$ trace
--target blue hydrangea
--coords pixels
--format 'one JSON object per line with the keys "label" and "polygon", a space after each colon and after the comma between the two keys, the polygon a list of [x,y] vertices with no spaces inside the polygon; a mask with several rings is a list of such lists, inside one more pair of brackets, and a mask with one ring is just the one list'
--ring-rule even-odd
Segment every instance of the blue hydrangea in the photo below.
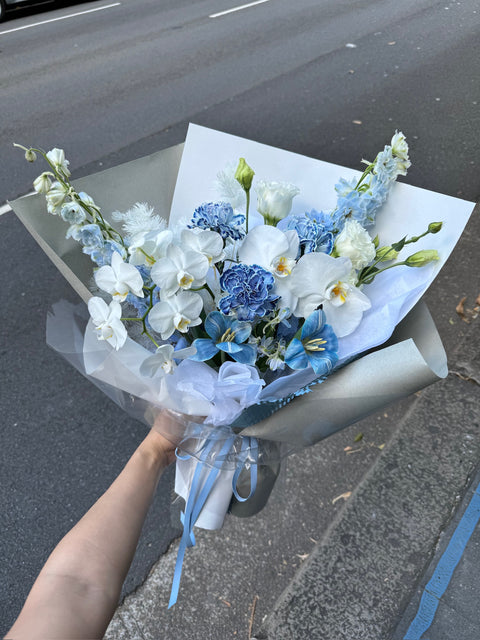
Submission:
{"label": "blue hydrangea", "polygon": [[242,226],[245,222],[245,216],[241,214],[236,214],[230,204],[226,202],[221,202],[215,203],[212,202],[208,203],[204,203],[195,209],[189,228],[198,227],[204,229],[215,231],[221,235],[224,239],[229,238],[236,240],[242,239],[245,235]]}
{"label": "blue hydrangea", "polygon": [[343,222],[341,222],[341,217],[336,209],[332,211],[318,211],[313,208],[310,212],[306,212],[305,216],[313,222],[323,228],[325,232],[333,233],[339,230],[340,223],[343,227]]}
{"label": "blue hydrangea", "polygon": [[332,233],[326,230],[320,223],[316,222],[305,215],[291,215],[281,220],[277,227],[283,231],[291,229],[296,231],[300,241],[299,252],[297,258],[304,254],[314,252],[320,252],[330,254],[333,248],[334,241]]}
{"label": "blue hydrangea", "polygon": [[262,317],[273,310],[278,296],[270,293],[275,284],[274,276],[268,271],[257,265],[234,264],[221,275],[220,286],[227,294],[219,300],[219,309],[226,315],[232,312],[236,312],[238,319],[242,321],[252,321],[257,317]]}

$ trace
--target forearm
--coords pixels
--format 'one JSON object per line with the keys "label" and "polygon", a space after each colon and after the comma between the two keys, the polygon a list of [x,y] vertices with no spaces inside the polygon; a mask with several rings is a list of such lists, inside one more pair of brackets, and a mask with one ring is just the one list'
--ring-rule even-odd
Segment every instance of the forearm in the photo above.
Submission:
{"label": "forearm", "polygon": [[61,638],[65,640],[72,638],[101,638],[114,612],[122,585],[134,554],[143,523],[162,471],[171,459],[166,442],[156,433],[152,431],[135,452],[117,479],[79,522],[61,541],[52,553],[37,579],[18,619],[7,638]]}

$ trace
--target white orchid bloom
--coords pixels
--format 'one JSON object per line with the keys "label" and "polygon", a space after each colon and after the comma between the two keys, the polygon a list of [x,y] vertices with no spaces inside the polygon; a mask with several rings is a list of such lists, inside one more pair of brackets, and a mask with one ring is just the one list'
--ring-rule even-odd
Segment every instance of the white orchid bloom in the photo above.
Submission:
{"label": "white orchid bloom", "polygon": [[160,259],[153,266],[151,272],[151,278],[160,288],[160,293],[162,300],[174,295],[179,289],[186,290],[201,287],[206,281],[206,277],[209,267],[209,261],[204,255],[190,249],[184,250],[173,244],[168,247],[166,257]]}
{"label": "white orchid bloom", "polygon": [[291,289],[298,299],[294,312],[294,316],[306,318],[322,304],[327,320],[338,337],[343,337],[353,332],[359,324],[364,311],[370,308],[371,304],[367,296],[349,282],[349,277],[352,267],[350,259],[346,258],[335,258],[323,253],[309,253],[300,258],[290,280]]}
{"label": "white orchid bloom", "polygon": [[96,297],[91,297],[88,303],[88,309],[94,325],[98,340],[105,340],[117,350],[123,346],[127,338],[127,331],[121,320],[121,305],[113,299],[108,306],[102,298]]}
{"label": "white orchid bloom", "polygon": [[259,225],[251,230],[246,236],[238,252],[239,261],[246,264],[256,264],[271,272],[275,278],[275,286],[273,292],[280,297],[278,306],[293,309],[297,302],[296,298],[289,286],[289,277],[295,267],[299,246],[299,237],[295,230],[284,231],[269,225]]}
{"label": "white orchid bloom", "polygon": [[138,233],[133,236],[130,242],[128,250],[130,254],[129,262],[134,265],[143,265],[152,266],[158,260],[166,256],[168,248],[172,241],[173,237],[172,231],[166,229],[161,231],[156,230]]}
{"label": "white orchid bloom", "polygon": [[97,286],[104,291],[111,294],[113,298],[121,302],[126,298],[129,292],[140,298],[144,297],[143,290],[143,279],[136,267],[130,264],[123,262],[122,258],[118,252],[112,252],[111,266],[106,265],[101,267],[96,271],[94,276]]}
{"label": "white orchid bloom", "polygon": [[341,257],[345,257],[350,259],[355,270],[360,270],[367,266],[374,260],[376,253],[375,246],[369,234],[357,220],[346,219],[343,230],[337,237],[335,241],[335,247],[337,254]]}
{"label": "white orchid bloom", "polygon": [[298,253],[299,245],[299,238],[297,232],[293,230],[282,231],[274,227],[267,225],[259,225],[249,231],[238,251],[239,260],[243,263],[251,265],[256,264],[270,271],[276,278],[284,278],[289,276],[296,263],[296,257]]}
{"label": "white orchid bloom", "polygon": [[260,180],[256,184],[255,189],[257,193],[257,210],[264,218],[266,223],[274,225],[289,214],[291,210],[293,197],[300,193],[300,189],[294,185],[289,183],[272,181],[268,182]]}
{"label": "white orchid bloom", "polygon": [[175,360],[182,360],[196,353],[196,348],[192,346],[175,351],[173,345],[169,344],[164,344],[157,348],[156,353],[144,360],[140,367],[140,373],[147,377],[153,377],[157,375],[163,376],[168,375],[173,373],[177,366]]}
{"label": "white orchid bloom", "polygon": [[70,172],[68,168],[69,162],[65,157],[65,153],[62,149],[54,148],[45,155],[55,168],[55,169],[60,171],[66,176],[70,176]]}
{"label": "white orchid bloom", "polygon": [[166,340],[177,330],[185,334],[189,329],[189,327],[201,324],[200,314],[203,307],[203,302],[201,296],[197,293],[186,291],[181,291],[176,295],[172,296],[155,304],[148,315],[149,322],[153,329],[160,334],[163,340]]}
{"label": "white orchid bloom", "polygon": [[225,258],[223,239],[220,234],[214,231],[197,228],[195,229],[184,229],[181,233],[181,241],[182,245],[204,255],[208,260],[210,267]]}

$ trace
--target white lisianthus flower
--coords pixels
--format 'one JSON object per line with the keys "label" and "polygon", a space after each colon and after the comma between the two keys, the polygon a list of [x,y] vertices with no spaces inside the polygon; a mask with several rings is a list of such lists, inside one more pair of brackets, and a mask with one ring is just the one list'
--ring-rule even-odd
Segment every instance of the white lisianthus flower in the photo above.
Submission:
{"label": "white lisianthus flower", "polygon": [[209,260],[199,252],[188,249],[186,251],[175,245],[171,244],[167,250],[166,257],[159,260],[153,265],[151,272],[151,278],[160,288],[160,293],[162,300],[172,296],[180,289],[185,290],[201,287],[206,281],[206,277],[209,267]]}
{"label": "white lisianthus flower", "polygon": [[69,162],[65,157],[65,153],[62,149],[54,148],[45,155],[48,159],[57,170],[62,172],[66,176],[70,176],[70,172],[68,168]]}
{"label": "white lisianthus flower", "polygon": [[54,215],[58,214],[66,199],[69,193],[69,187],[62,184],[62,183],[56,181],[52,183],[51,187],[45,195],[47,203],[47,208],[48,212]]}
{"label": "white lisianthus flower", "polygon": [[44,172],[34,180],[33,185],[34,189],[37,193],[46,194],[50,189],[52,185],[51,178],[50,178],[53,174],[49,172]]}
{"label": "white lisianthus flower", "polygon": [[286,217],[291,212],[293,197],[300,193],[300,189],[294,185],[289,183],[270,181],[271,182],[261,181],[257,181],[255,188],[257,195],[257,210],[264,218],[266,223],[275,226],[277,222]]}
{"label": "white lisianthus flower", "polygon": [[177,330],[185,334],[189,329],[189,327],[201,324],[200,314],[203,307],[203,302],[201,296],[197,293],[186,291],[181,291],[176,295],[172,296],[155,304],[151,310],[148,316],[149,323],[156,332],[160,333],[163,340],[166,340]]}
{"label": "white lisianthus flower", "polygon": [[123,262],[122,258],[118,252],[112,252],[111,266],[106,265],[101,267],[96,271],[94,276],[97,286],[104,291],[111,294],[113,298],[121,302],[126,298],[129,292],[140,298],[144,297],[143,290],[143,279],[136,267],[130,264]]}
{"label": "white lisianthus flower", "polygon": [[159,231],[154,230],[147,232],[140,232],[133,236],[130,242],[128,249],[130,255],[129,262],[134,265],[143,265],[152,266],[158,260],[166,256],[168,248],[172,242],[173,236],[172,231],[167,229]]}
{"label": "white lisianthus flower", "polygon": [[357,288],[348,282],[352,266],[350,259],[346,258],[337,258],[321,253],[309,253],[301,257],[291,276],[290,285],[293,292],[298,297],[298,302],[294,312],[294,316],[306,318],[322,304],[326,315],[327,323],[331,325],[337,337],[343,337],[353,332],[359,324],[364,311],[370,308],[371,304],[367,296]]}
{"label": "white lisianthus flower", "polygon": [[224,250],[224,241],[220,234],[214,231],[196,228],[194,229],[184,229],[181,233],[181,241],[182,245],[204,255],[208,259],[209,267],[224,259],[225,255]]}
{"label": "white lisianthus flower", "polygon": [[368,233],[357,220],[346,219],[343,230],[337,237],[335,241],[335,247],[337,254],[341,257],[350,258],[352,265],[355,270],[361,270],[374,260],[376,253],[375,246]]}
{"label": "white lisianthus flower", "polygon": [[123,346],[127,338],[127,331],[121,320],[121,305],[113,299],[108,306],[102,298],[96,297],[91,297],[88,303],[89,312],[96,331],[98,340],[104,340],[117,350]]}
{"label": "white lisianthus flower", "polygon": [[173,345],[169,344],[163,344],[157,348],[156,353],[144,360],[140,367],[140,373],[147,377],[153,377],[157,375],[162,376],[172,374],[177,366],[175,360],[182,360],[196,353],[196,348],[192,346],[175,351]]}

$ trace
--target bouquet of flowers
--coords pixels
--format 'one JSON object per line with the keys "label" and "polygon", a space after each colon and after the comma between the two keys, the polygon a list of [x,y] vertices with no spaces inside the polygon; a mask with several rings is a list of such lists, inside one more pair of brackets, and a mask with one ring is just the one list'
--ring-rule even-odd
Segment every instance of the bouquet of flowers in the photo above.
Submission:
{"label": "bouquet of flowers", "polygon": [[[171,601],[175,603],[184,549],[194,543],[192,526],[219,527],[234,495],[237,502],[258,500],[259,486],[275,480],[262,471],[290,450],[312,443],[337,428],[328,419],[312,433],[311,423],[322,421],[308,409],[302,427],[291,423],[299,408],[318,401],[318,390],[327,386],[326,378],[348,380],[350,363],[370,348],[383,344],[433,279],[436,264],[444,262],[464,226],[459,224],[440,253],[434,236],[442,229],[443,220],[429,220],[414,234],[408,217],[403,232],[393,239],[391,232],[402,226],[402,211],[395,211],[395,225],[386,219],[376,224],[398,175],[405,176],[410,163],[405,135],[398,132],[361,174],[340,179],[334,187],[334,206],[324,207],[322,191],[306,205],[294,206],[300,186],[259,173],[254,157],[232,157],[230,164],[215,167],[217,199],[202,199],[190,207],[181,202],[185,194],[194,199],[196,191],[181,185],[181,167],[169,222],[147,204],[138,202],[127,210],[106,215],[92,197],[72,185],[64,150],[45,151],[22,147],[29,161],[41,154],[49,166],[34,182],[35,192],[45,195],[48,212],[64,221],[66,233],[91,260],[91,296],[88,301],[89,320],[85,330],[73,332],[75,314],[60,306],[50,320],[52,341],[58,350],[75,355],[77,366],[110,394],[148,422],[148,408],[164,408],[176,414],[181,431],[169,435],[179,444],[176,491],[185,498],[184,530]],[[401,387],[400,396],[424,386],[446,372],[443,361],[437,368],[423,364],[421,378]],[[376,401],[345,410],[340,420],[343,427],[382,405]],[[191,138],[208,136],[214,133],[195,126]],[[68,349],[59,345],[61,336],[72,331]],[[439,362],[445,356],[437,341],[435,347]],[[378,366],[378,360],[366,362],[368,372]],[[362,369],[355,374],[357,382],[366,376]],[[198,156],[191,152],[186,160],[198,162]],[[409,274],[423,270],[421,278]],[[400,369],[398,361],[387,368]]]}

